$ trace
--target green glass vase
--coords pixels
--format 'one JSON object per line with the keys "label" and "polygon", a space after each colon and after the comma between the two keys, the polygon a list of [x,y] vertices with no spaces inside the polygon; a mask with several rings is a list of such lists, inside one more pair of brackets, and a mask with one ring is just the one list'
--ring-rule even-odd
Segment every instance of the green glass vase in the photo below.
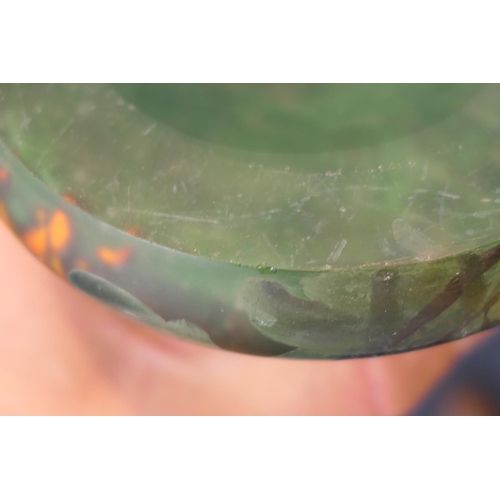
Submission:
{"label": "green glass vase", "polygon": [[487,84],[19,84],[1,84],[0,89],[0,215],[34,256],[75,287],[135,319],[182,338],[242,353],[295,358],[347,358],[395,353],[457,339],[500,323],[500,167],[500,86]]}

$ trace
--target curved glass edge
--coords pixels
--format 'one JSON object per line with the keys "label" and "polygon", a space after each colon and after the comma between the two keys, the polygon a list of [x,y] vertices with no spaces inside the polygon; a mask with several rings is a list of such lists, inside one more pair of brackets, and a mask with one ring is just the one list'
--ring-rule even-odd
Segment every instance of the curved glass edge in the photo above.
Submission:
{"label": "curved glass edge", "polygon": [[42,183],[0,142],[0,216],[30,251],[36,257],[61,277],[86,293],[129,316],[185,339],[241,353],[291,358],[334,359],[360,357],[402,352],[453,340],[487,329],[500,323],[500,276],[498,272],[500,244],[431,261],[317,271],[295,272],[253,268],[215,261],[162,247],[114,228],[96,219],[74,205],[74,200],[61,198]]}

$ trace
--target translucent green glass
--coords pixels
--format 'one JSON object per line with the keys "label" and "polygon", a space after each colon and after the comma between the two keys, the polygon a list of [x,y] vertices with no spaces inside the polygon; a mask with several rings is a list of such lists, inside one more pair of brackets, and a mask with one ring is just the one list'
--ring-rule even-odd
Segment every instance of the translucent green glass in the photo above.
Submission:
{"label": "translucent green glass", "polygon": [[315,358],[355,357],[404,351],[459,338],[500,323],[500,280],[497,276],[500,247],[500,86],[477,84],[350,84],[276,84],[32,85],[0,85],[0,214],[34,255],[74,286],[132,317],[184,338],[240,352],[272,356]]}

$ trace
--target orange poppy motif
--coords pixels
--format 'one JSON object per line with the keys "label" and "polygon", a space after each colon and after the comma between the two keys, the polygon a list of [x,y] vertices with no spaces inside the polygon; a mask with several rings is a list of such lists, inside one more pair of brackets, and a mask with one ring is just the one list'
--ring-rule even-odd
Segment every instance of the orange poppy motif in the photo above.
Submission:
{"label": "orange poppy motif", "polygon": [[[49,213],[42,207],[37,207],[34,216],[35,222],[33,226],[22,233],[20,237],[29,251],[38,259],[46,264],[56,273],[62,277],[66,277],[66,273],[61,255],[69,246],[73,238],[73,228],[70,218],[66,212],[60,209],[56,209]],[[129,257],[132,250],[128,247],[111,248],[107,246],[101,246],[96,249],[96,254],[99,261],[109,266],[121,266]],[[16,232],[4,203],[0,198],[0,219],[4,220],[10,228]],[[76,257],[72,267],[86,271],[90,269],[89,261],[80,257]],[[10,180],[10,172],[4,167],[0,165],[0,186]],[[76,201],[70,193],[63,196],[65,200],[73,205],[77,205]],[[139,234],[139,227],[130,227],[128,230],[129,234],[135,235]]]}
{"label": "orange poppy motif", "polygon": [[62,251],[69,243],[71,235],[71,227],[69,218],[67,214],[60,210],[56,210],[53,214],[48,227],[50,243],[51,248],[58,252]]}
{"label": "orange poppy motif", "polygon": [[48,232],[46,227],[41,227],[39,228],[31,229],[26,232],[24,236],[23,240],[27,248],[40,260],[44,260],[48,247],[47,243],[48,239]]}
{"label": "orange poppy motif", "polygon": [[61,276],[65,277],[65,272],[59,254],[62,251],[68,246],[71,238],[71,223],[67,214],[59,209],[55,209],[47,223],[47,215],[44,209],[40,208],[36,210],[36,218],[38,226],[25,232],[23,239],[26,246],[39,260],[46,261],[50,268]]}
{"label": "orange poppy motif", "polygon": [[97,249],[97,255],[101,262],[105,264],[113,266],[117,266],[123,264],[128,258],[130,254],[130,249],[126,247],[122,247],[117,249],[112,249],[108,247],[102,246]]}
{"label": "orange poppy motif", "polygon": [[63,195],[63,199],[69,203],[74,205],[77,206],[77,202],[76,199],[70,194],[68,193]]}

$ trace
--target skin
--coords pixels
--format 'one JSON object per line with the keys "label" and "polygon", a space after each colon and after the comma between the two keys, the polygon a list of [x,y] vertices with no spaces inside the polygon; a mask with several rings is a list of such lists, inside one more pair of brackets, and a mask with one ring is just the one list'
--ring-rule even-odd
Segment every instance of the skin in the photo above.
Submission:
{"label": "skin", "polygon": [[122,317],[71,287],[52,273],[30,255],[5,226],[0,222],[0,301],[0,414],[52,415],[151,414],[174,415],[390,415],[407,413],[457,359],[488,336],[488,332],[448,344],[400,355],[344,361],[309,361],[263,358],[220,351],[191,344],[160,335],[152,329]]}

